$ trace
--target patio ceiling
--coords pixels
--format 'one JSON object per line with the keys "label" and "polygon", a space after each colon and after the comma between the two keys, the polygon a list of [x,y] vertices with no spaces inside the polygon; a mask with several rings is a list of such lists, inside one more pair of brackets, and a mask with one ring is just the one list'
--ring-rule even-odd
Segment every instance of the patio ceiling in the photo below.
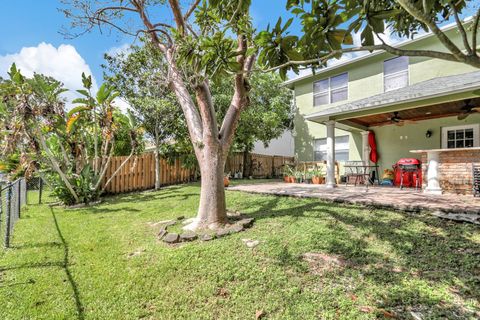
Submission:
{"label": "patio ceiling", "polygon": [[[462,109],[465,105],[465,100],[460,100],[456,101],[443,103],[421,107],[396,111],[398,116],[402,121],[398,123],[392,121],[391,118],[395,116],[394,111],[357,117],[344,120],[365,127],[381,126],[394,124],[401,125],[413,121],[417,121],[440,118],[454,116],[456,116],[463,113]],[[471,105],[480,107],[480,98],[471,99],[470,104]]]}

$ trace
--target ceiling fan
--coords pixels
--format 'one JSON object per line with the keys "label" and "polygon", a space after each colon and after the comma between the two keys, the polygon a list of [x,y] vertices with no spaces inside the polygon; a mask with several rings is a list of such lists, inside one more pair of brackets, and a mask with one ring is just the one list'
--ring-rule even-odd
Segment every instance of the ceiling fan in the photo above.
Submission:
{"label": "ceiling fan", "polygon": [[472,99],[467,99],[465,100],[464,101],[464,105],[461,109],[461,112],[457,117],[458,120],[462,120],[466,119],[469,115],[473,113],[480,112],[480,106],[474,106],[472,103],[471,105]]}
{"label": "ceiling fan", "polygon": [[406,123],[416,123],[415,121],[411,120],[406,120],[399,116],[399,112],[394,112],[392,116],[386,119],[389,121],[398,126],[402,126]]}

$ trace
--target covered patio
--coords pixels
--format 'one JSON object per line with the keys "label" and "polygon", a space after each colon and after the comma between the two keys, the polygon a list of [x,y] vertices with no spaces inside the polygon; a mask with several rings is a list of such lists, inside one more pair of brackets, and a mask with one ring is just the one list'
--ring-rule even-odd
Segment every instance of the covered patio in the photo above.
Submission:
{"label": "covered patio", "polygon": [[[381,173],[384,169],[390,169],[400,158],[416,158],[422,161],[423,184],[422,189],[424,193],[439,195],[446,193],[472,194],[473,186],[473,168],[480,165],[480,71],[463,74],[438,78],[414,84],[406,87],[319,111],[307,116],[307,120],[325,124],[327,129],[326,150],[327,169],[326,180],[326,188],[335,188],[339,184],[335,177],[335,127],[361,136],[362,144],[360,152],[363,163],[370,164],[370,144],[368,138],[369,131],[376,134],[379,158],[378,165]],[[404,193],[388,188],[390,195],[393,191],[396,198],[401,199]],[[415,193],[414,197],[417,202],[427,199]]]}
{"label": "covered patio", "polygon": [[367,206],[413,212],[427,211],[432,212],[452,214],[468,214],[475,218],[480,222],[480,201],[470,196],[465,196],[449,194],[438,195],[419,192],[409,189],[400,190],[399,188],[376,186],[367,188],[341,185],[334,189],[330,188],[326,185],[298,184],[296,183],[288,184],[281,182],[267,182],[265,183],[246,184],[229,187],[228,190],[259,194],[305,198],[317,198],[323,201]]}

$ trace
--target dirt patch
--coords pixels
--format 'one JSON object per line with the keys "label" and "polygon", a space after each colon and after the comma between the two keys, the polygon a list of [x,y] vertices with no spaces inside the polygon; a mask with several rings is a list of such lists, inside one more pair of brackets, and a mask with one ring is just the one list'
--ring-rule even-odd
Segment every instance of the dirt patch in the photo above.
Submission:
{"label": "dirt patch", "polygon": [[350,264],[343,258],[339,255],[313,252],[309,252],[302,255],[302,260],[308,263],[309,267],[311,273],[319,275],[323,274],[326,272],[330,272],[335,271],[342,270]]}

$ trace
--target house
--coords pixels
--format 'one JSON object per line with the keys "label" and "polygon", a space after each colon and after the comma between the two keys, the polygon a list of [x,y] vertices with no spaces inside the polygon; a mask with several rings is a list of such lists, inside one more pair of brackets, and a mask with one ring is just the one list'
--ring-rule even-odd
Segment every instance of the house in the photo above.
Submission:
{"label": "house", "polygon": [[277,138],[270,141],[266,148],[262,141],[255,141],[254,146],[253,153],[265,155],[277,156],[294,157],[294,141],[293,136],[290,130],[286,130],[281,136]]}
{"label": "house", "polygon": [[[400,158],[417,158],[422,160],[424,174],[423,185],[425,192],[440,194],[445,191],[463,193],[470,193],[472,189],[472,165],[480,163],[480,112],[480,82],[480,70],[462,63],[422,57],[397,57],[384,52],[375,52],[319,70],[313,75],[303,76],[287,81],[286,85],[294,91],[296,110],[294,137],[295,155],[299,161],[327,161],[327,186],[334,187],[337,182],[334,175],[334,162],[357,161],[369,162],[368,132],[375,132],[379,160],[378,164],[380,173],[385,169],[390,169]],[[406,49],[445,50],[437,38],[430,33],[396,45]],[[461,47],[463,42],[455,25],[443,27],[443,31]]]}

